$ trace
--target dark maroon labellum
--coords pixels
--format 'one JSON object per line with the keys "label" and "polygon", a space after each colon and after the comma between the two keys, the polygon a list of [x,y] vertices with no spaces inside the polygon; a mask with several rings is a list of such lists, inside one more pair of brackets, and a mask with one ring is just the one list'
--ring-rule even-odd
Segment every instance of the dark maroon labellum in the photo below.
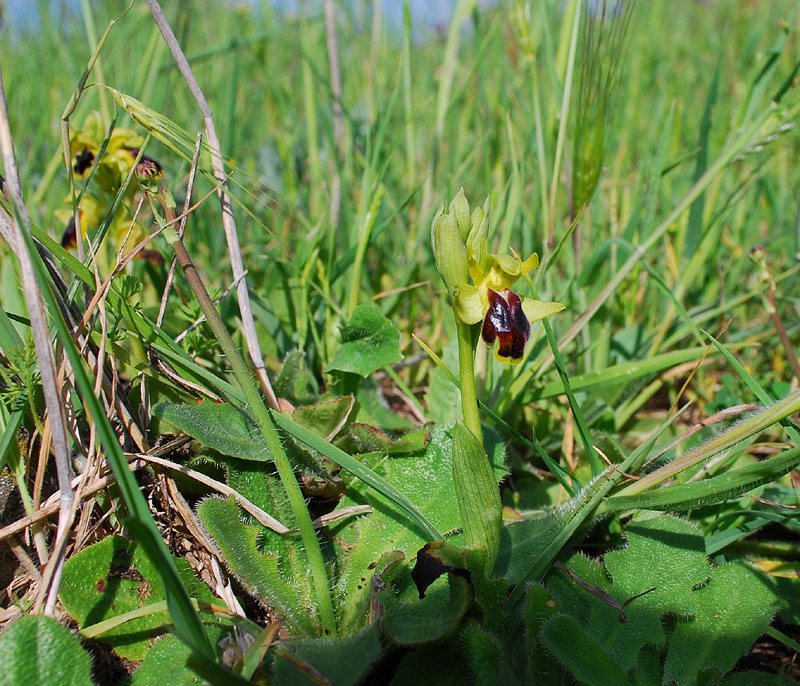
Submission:
{"label": "dark maroon labellum", "polygon": [[61,246],[67,249],[71,249],[77,247],[77,232],[74,217],[71,217],[64,229],[61,239]]}
{"label": "dark maroon labellum", "polygon": [[75,173],[81,176],[85,174],[89,169],[94,161],[95,155],[91,150],[83,149],[75,155],[75,159],[73,169]]}
{"label": "dark maroon labellum", "polygon": [[499,358],[509,358],[513,360],[518,360],[522,358],[525,346],[530,336],[530,324],[522,308],[521,300],[517,294],[510,290],[506,290],[501,293],[488,289],[489,307],[485,316],[482,328],[482,338],[488,346],[492,346],[498,340],[498,348],[496,353]]}

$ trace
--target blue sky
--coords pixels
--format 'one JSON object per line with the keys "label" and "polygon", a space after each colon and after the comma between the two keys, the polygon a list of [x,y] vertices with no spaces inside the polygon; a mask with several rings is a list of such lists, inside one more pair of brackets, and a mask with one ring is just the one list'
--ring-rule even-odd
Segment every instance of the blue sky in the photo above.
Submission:
{"label": "blue sky", "polygon": [[[410,0],[413,23],[420,25],[433,26],[446,24],[456,3],[456,0]],[[31,26],[38,14],[39,3],[32,0],[6,0],[7,19],[11,23]],[[400,26],[402,22],[403,0],[382,0],[384,15],[388,24]],[[322,0],[308,0],[304,3],[299,0],[271,0],[276,7],[295,13],[303,3],[313,13],[321,12]],[[53,0],[51,6],[56,7],[64,2],[77,10],[80,8],[80,0]],[[482,0],[481,4],[491,4],[492,0]],[[248,0],[255,5],[262,0]],[[232,4],[236,4],[237,0],[230,0]],[[97,6],[97,0],[92,3]]]}

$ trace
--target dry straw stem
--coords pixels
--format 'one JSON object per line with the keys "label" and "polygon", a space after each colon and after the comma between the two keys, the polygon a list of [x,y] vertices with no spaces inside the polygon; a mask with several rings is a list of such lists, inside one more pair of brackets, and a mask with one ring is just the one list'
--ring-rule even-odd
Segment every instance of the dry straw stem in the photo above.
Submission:
{"label": "dry straw stem", "polygon": [[324,7],[327,44],[333,101],[333,133],[337,160],[332,170],[330,208],[329,217],[330,224],[334,227],[338,226],[341,201],[341,178],[339,170],[339,166],[343,158],[343,127],[342,88],[341,73],[338,52],[338,41],[336,28],[335,13],[333,0],[325,0]]}
{"label": "dry straw stem", "polygon": [[[187,185],[183,210],[180,223],[177,232],[178,238],[183,239],[185,232],[186,223],[191,205],[191,200],[198,167],[200,153],[202,148],[202,133],[197,133],[196,142]],[[164,288],[157,318],[155,323],[160,327],[166,312],[167,304],[174,280],[175,271],[177,264],[177,259],[173,253],[166,282]]]}
{"label": "dry straw stem", "polygon": [[30,235],[30,222],[28,213],[23,201],[10,126],[3,79],[2,67],[0,67],[0,142],[6,178],[6,183],[16,211],[17,227],[13,226],[3,212],[2,222],[8,225],[4,233],[16,234],[16,239],[11,245],[16,247],[16,255],[20,263],[22,286],[29,312],[30,321],[52,436],[52,443],[61,495],[57,542],[63,543],[54,550],[56,561],[44,611],[48,615],[53,616],[64,558],[65,534],[71,525],[73,509],[74,494],[70,486],[72,471],[70,466],[68,441],[60,388],[57,383],[55,361],[50,342],[50,335],[39,288],[34,270],[33,259],[26,247],[32,243],[24,241],[22,232]]}
{"label": "dry straw stem", "polygon": [[258,341],[255,324],[244,274],[244,268],[233,211],[227,189],[227,185],[220,143],[215,126],[213,114],[194,74],[163,12],[158,0],[146,0],[152,15],[171,53],[174,60],[201,112],[205,123],[205,132],[209,147],[214,175],[219,185],[219,194],[222,212],[222,218],[234,280],[238,283],[237,290],[238,303],[242,320],[243,334],[248,346],[249,355],[258,375],[261,386],[268,402],[273,409],[279,410],[278,403],[267,374]]}
{"label": "dry straw stem", "polygon": [[[184,205],[180,223],[177,229],[177,235],[182,240],[184,236],[186,224],[191,206],[191,199],[195,182],[202,142],[202,133],[198,132],[187,184]],[[156,326],[161,327],[164,319],[170,294],[172,290],[178,258],[173,253],[156,320]],[[141,403],[140,408],[140,413],[143,423],[149,421],[151,414],[151,408],[149,388],[149,382],[146,374],[142,374],[140,388]]]}
{"label": "dry straw stem", "polygon": [[280,534],[286,534],[290,531],[287,527],[233,489],[223,483],[195,470],[153,455],[137,454],[135,457],[183,474],[199,482],[212,488],[225,496],[233,496],[239,505],[258,521],[261,525]]}
{"label": "dry straw stem", "polygon": [[[187,441],[184,437],[155,449],[148,453],[127,454],[128,459],[132,461],[129,466],[133,470],[140,468],[144,462],[155,464],[172,471],[181,473],[211,488],[225,496],[233,496],[239,505],[264,526],[280,534],[290,533],[290,529],[227,485],[200,472],[162,458],[161,455],[167,454]],[[60,494],[56,492],[34,513],[22,518],[0,530],[0,541],[22,531],[29,526],[44,519],[57,510]],[[113,473],[102,476],[98,476],[80,488],[78,500],[87,498],[111,484],[114,480]],[[79,486],[83,477],[79,476],[75,478],[70,486],[70,492]],[[350,516],[349,512],[344,516]]]}

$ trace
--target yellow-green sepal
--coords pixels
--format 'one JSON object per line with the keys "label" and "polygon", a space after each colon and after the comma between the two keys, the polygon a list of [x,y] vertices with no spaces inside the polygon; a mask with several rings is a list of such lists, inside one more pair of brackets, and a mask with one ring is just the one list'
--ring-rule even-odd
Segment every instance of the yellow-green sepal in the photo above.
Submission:
{"label": "yellow-green sepal", "polygon": [[467,324],[476,324],[484,319],[485,309],[482,299],[478,290],[474,285],[466,283],[457,288],[454,295],[456,313],[459,319]]}
{"label": "yellow-green sepal", "polygon": [[541,301],[526,297],[521,297],[522,309],[531,324],[551,315],[555,314],[565,309],[565,305],[558,302]]}
{"label": "yellow-green sepal", "polygon": [[449,206],[449,213],[454,216],[459,230],[462,242],[465,242],[470,231],[471,226],[470,217],[470,208],[462,187],[454,197]]}
{"label": "yellow-green sepal", "polygon": [[436,266],[449,292],[453,295],[458,287],[468,282],[469,276],[466,248],[459,230],[455,214],[444,215],[441,210],[434,219],[432,226],[432,241]]}

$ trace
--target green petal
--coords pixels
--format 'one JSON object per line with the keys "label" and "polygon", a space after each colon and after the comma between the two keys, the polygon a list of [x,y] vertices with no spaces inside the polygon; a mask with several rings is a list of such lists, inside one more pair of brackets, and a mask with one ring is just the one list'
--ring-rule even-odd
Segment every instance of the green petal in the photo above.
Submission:
{"label": "green petal", "polygon": [[464,322],[468,324],[474,324],[483,320],[485,313],[485,309],[481,298],[478,289],[474,286],[470,284],[465,284],[456,289],[455,296],[455,306],[458,317]]}
{"label": "green petal", "polygon": [[521,270],[521,260],[517,257],[506,254],[499,254],[494,256],[495,259],[501,270],[510,277],[519,277]]}
{"label": "green petal", "polygon": [[546,317],[557,313],[565,309],[565,305],[561,303],[536,300],[522,296],[522,308],[530,323],[538,321]]}
{"label": "green petal", "polygon": [[521,264],[522,273],[527,273],[532,270],[537,269],[539,265],[539,261],[538,254],[532,253],[530,257]]}

